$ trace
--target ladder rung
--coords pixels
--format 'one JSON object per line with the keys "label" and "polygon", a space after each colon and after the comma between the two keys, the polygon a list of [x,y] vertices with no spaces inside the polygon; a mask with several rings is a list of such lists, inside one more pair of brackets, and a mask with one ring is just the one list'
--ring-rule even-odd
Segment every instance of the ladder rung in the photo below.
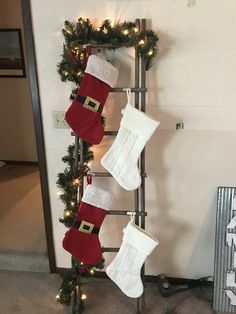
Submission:
{"label": "ladder rung", "polygon": [[112,175],[108,172],[88,172],[87,175],[90,175],[96,177],[112,177]]}
{"label": "ladder rung", "polygon": [[116,247],[118,248],[112,247],[102,247],[102,251],[105,252],[118,252],[120,248]]}
{"label": "ladder rung", "polygon": [[[113,175],[108,172],[91,172],[93,171],[89,172],[88,171],[87,175],[90,175],[94,177],[113,177],[111,176]],[[148,177],[147,176],[147,174],[145,173],[141,173],[140,176],[144,178]]]}
{"label": "ladder rung", "polygon": [[[108,172],[88,172],[87,175],[90,175],[96,177],[113,177],[111,176],[113,175]],[[147,176],[147,174],[145,173],[141,173],[140,176],[146,178]]]}
{"label": "ladder rung", "polygon": [[112,48],[116,49],[120,47],[126,47],[125,45],[121,44],[117,45],[119,44],[116,45],[108,43],[103,44],[101,43],[94,43],[90,44],[84,45],[82,46],[85,47],[88,45],[92,48]]}
{"label": "ladder rung", "polygon": [[[105,130],[104,135],[110,136],[114,136],[118,134],[118,131],[106,131]],[[79,137],[75,132],[71,132],[71,136],[78,136]]]}
{"label": "ladder rung", "polygon": [[114,136],[118,134],[118,131],[106,131],[105,130],[104,135],[110,136]]}
{"label": "ladder rung", "polygon": [[133,211],[127,210],[111,210],[106,214],[111,215],[131,215],[128,213],[133,213],[137,216],[147,216],[147,212],[143,211],[142,212],[140,211],[135,211],[131,210]]}
{"label": "ladder rung", "polygon": [[[129,89],[131,90],[129,91],[134,92],[147,92],[147,88],[145,87],[134,87]],[[116,88],[112,88],[111,87],[110,92],[126,92],[126,89],[129,87],[117,87]]]}

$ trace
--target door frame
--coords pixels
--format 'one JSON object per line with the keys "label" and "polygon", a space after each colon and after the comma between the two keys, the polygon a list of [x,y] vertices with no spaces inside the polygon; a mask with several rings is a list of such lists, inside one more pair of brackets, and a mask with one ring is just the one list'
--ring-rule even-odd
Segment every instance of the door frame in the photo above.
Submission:
{"label": "door frame", "polygon": [[38,81],[36,62],[35,53],[33,31],[32,23],[31,12],[30,0],[21,0],[21,4],[23,20],[23,24],[24,28],[23,30],[25,41],[25,45],[27,57],[27,64],[31,95],[33,116],[35,132],[37,152],[38,156],[40,177],[43,208],[45,228],[47,245],[47,252],[49,260],[49,268],[52,273],[56,272],[56,266],[54,245],[52,227],[52,222],[50,202],[49,196],[48,177],[45,150],[44,138],[42,122],[41,108]]}

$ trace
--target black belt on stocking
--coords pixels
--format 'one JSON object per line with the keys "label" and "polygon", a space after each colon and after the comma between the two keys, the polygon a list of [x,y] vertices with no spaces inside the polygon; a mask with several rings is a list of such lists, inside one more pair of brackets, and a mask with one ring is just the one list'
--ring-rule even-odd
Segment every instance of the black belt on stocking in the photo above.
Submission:
{"label": "black belt on stocking", "polygon": [[77,95],[75,99],[80,103],[83,104],[83,107],[91,111],[95,112],[102,113],[103,107],[103,106],[100,102],[89,96],[87,96]]}
{"label": "black belt on stocking", "polygon": [[92,233],[97,234],[99,233],[100,228],[97,227],[93,224],[83,220],[81,221],[75,220],[72,225],[74,227],[78,229],[79,231],[90,234]]}

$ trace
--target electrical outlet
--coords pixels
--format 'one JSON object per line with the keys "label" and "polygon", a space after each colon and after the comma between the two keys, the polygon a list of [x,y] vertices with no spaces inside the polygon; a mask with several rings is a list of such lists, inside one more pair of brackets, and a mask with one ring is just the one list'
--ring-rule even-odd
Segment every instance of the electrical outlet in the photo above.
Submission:
{"label": "electrical outlet", "polygon": [[53,128],[61,128],[59,129],[69,128],[69,127],[66,121],[65,120],[65,112],[63,111],[52,111],[52,120]]}

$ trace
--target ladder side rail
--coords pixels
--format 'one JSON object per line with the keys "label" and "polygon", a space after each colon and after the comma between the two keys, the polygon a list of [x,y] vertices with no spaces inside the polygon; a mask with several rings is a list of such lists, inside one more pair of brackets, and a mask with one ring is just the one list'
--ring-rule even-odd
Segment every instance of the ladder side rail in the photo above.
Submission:
{"label": "ladder side rail", "polygon": [[[145,262],[141,270],[141,276],[144,286],[144,290],[143,295],[139,298],[140,313],[143,314],[145,313]],[[140,67],[140,87],[142,88],[146,87],[146,66],[144,58],[141,58]],[[140,211],[143,212],[145,211],[145,177],[141,177],[140,194]],[[140,97],[141,105],[140,110],[145,113],[146,111],[146,93],[141,92],[141,96]],[[145,148],[144,148],[141,154],[140,161],[140,167],[141,173],[145,172]],[[140,227],[145,230],[145,216],[141,216],[140,219]],[[141,19],[141,25],[140,30],[142,31],[146,30],[146,19]]]}
{"label": "ladder side rail", "polygon": [[[137,51],[137,49],[135,49],[135,86],[136,88],[140,88],[140,79],[141,81],[140,74],[141,60],[140,56]],[[138,213],[140,210],[140,188],[138,188],[135,192],[135,209]],[[136,312],[137,314],[141,314],[142,313],[143,295],[137,299],[136,304]],[[136,92],[138,93],[135,93],[135,108],[139,110],[140,110],[140,93]],[[141,30],[141,26],[140,19],[136,19],[136,27],[140,30]],[[135,222],[139,227],[140,223],[140,218],[137,214],[135,217]],[[140,159],[139,157],[138,163],[138,167],[140,170]]]}
{"label": "ladder side rail", "polygon": [[[75,133],[75,140],[74,159],[74,175],[76,175],[78,168],[78,166],[83,164],[83,142]],[[77,313],[79,313],[79,311],[82,305],[81,300],[82,295],[80,286],[78,282],[78,277],[76,277],[76,284],[73,293],[72,313],[72,314]],[[82,177],[82,182],[79,188],[79,194],[77,189],[76,196],[76,201],[78,205],[78,195],[79,197],[79,202],[82,198],[83,194],[83,179]],[[80,157],[79,159],[79,155],[80,153]]]}
{"label": "ladder side rail", "polygon": [[[84,161],[84,143],[82,139],[79,139],[80,153],[80,160],[79,162],[81,167],[83,165]],[[84,190],[84,177],[82,177],[81,181],[82,179],[82,181],[79,188],[79,200],[81,200],[83,196]]]}
{"label": "ladder side rail", "polygon": [[[139,89],[140,81],[140,58],[137,50],[135,47],[135,89]],[[139,189],[136,189],[134,192],[134,205],[135,211],[139,212]],[[135,108],[138,109],[139,109],[139,92],[135,91],[134,99],[135,103]],[[139,31],[140,29],[140,19],[137,19],[135,21],[136,27]],[[138,226],[139,224],[139,216],[136,215],[135,218],[135,222]]]}

